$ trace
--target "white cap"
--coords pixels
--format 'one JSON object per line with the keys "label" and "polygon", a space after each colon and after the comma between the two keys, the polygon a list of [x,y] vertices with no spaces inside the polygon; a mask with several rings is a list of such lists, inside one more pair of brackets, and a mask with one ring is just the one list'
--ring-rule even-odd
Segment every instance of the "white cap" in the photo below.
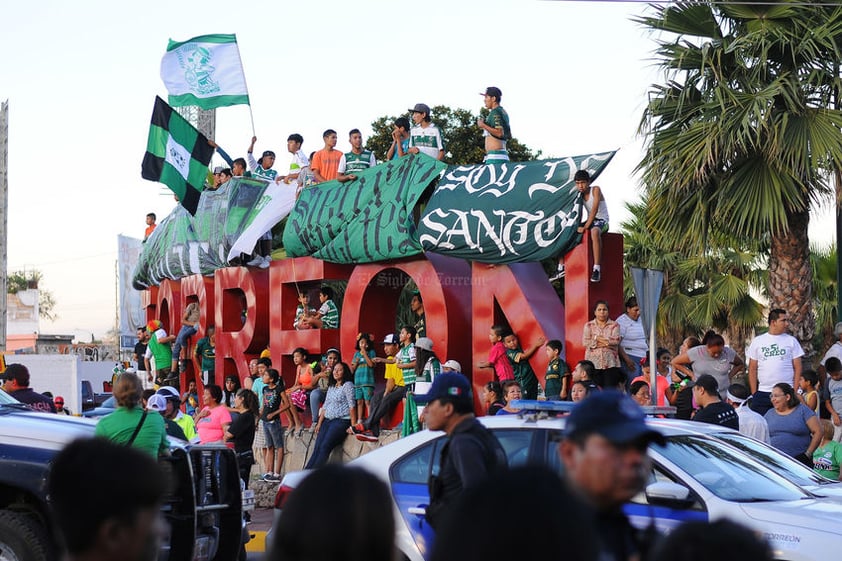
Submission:
{"label": "white cap", "polygon": [[433,347],[433,343],[432,339],[425,337],[421,337],[414,343],[414,347],[422,349],[429,351],[432,351]]}
{"label": "white cap", "polygon": [[147,401],[147,410],[159,412],[161,411],[165,411],[167,406],[167,399],[163,395],[157,394],[152,394]]}
{"label": "white cap", "polygon": [[462,373],[462,369],[461,364],[457,361],[452,359],[447,361],[443,364],[443,368],[448,368],[456,372]]}

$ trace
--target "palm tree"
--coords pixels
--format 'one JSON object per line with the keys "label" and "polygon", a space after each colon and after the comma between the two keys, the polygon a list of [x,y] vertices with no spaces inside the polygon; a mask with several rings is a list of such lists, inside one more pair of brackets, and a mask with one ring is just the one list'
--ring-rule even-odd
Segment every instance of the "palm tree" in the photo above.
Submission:
{"label": "palm tree", "polygon": [[837,251],[835,245],[824,248],[816,247],[811,248],[811,266],[813,273],[813,288],[814,312],[816,319],[817,333],[815,341],[820,353],[826,351],[837,339],[834,334],[834,327],[837,320],[836,300],[837,294],[837,280],[836,275]]}
{"label": "palm tree", "polygon": [[830,193],[825,179],[829,170],[842,166],[842,113],[833,106],[842,90],[835,61],[841,60],[835,39],[842,37],[842,8],[786,0],[775,3],[686,2],[653,8],[654,15],[637,18],[638,22],[660,34],[655,60],[666,75],[665,83],[654,85],[639,129],[646,141],[646,152],[639,165],[645,185],[652,196],[650,227],[666,236],[681,237],[700,254],[704,252],[712,232],[729,232],[736,237],[769,241],[769,306],[784,308],[791,314],[794,333],[810,357],[814,332],[808,234],[810,203]]}

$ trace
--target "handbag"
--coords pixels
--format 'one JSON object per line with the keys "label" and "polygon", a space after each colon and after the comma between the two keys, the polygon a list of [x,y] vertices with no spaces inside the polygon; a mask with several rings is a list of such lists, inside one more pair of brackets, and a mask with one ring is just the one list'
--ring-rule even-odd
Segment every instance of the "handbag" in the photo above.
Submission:
{"label": "handbag", "polygon": [[252,450],[247,450],[245,451],[236,453],[237,460],[239,464],[244,466],[248,465],[249,466],[254,464],[255,460],[254,455]]}

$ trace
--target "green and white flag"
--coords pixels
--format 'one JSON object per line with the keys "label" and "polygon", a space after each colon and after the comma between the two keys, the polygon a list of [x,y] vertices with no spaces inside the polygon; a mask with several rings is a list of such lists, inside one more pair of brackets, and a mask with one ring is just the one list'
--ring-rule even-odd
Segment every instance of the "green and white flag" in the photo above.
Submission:
{"label": "green and white flag", "polygon": [[195,213],[214,149],[209,145],[207,139],[186,120],[160,98],[156,97],[148,139],[147,150],[143,158],[141,175],[145,179],[166,184],[177,196],[181,204],[191,215]]}
{"label": "green and white flag", "polygon": [[169,104],[176,107],[194,105],[206,110],[238,104],[249,104],[248,92],[235,34],[212,34],[197,37],[181,42],[170,40],[161,64],[161,77],[169,93]]}

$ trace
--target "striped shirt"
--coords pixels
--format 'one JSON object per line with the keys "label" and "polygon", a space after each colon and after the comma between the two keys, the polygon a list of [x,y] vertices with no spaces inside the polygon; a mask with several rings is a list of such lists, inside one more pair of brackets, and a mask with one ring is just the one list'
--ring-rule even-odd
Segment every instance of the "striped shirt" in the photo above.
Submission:
{"label": "striped shirt", "polygon": [[[402,363],[407,363],[414,362],[416,358],[414,345],[408,344],[400,349],[398,353],[397,362]],[[416,383],[416,375],[414,367],[410,368],[401,368],[403,375],[404,386]]]}
{"label": "striped shirt", "polygon": [[322,329],[334,329],[338,328],[339,320],[339,312],[334,302],[329,299],[323,303],[319,310],[319,314],[321,315],[322,325]]}

